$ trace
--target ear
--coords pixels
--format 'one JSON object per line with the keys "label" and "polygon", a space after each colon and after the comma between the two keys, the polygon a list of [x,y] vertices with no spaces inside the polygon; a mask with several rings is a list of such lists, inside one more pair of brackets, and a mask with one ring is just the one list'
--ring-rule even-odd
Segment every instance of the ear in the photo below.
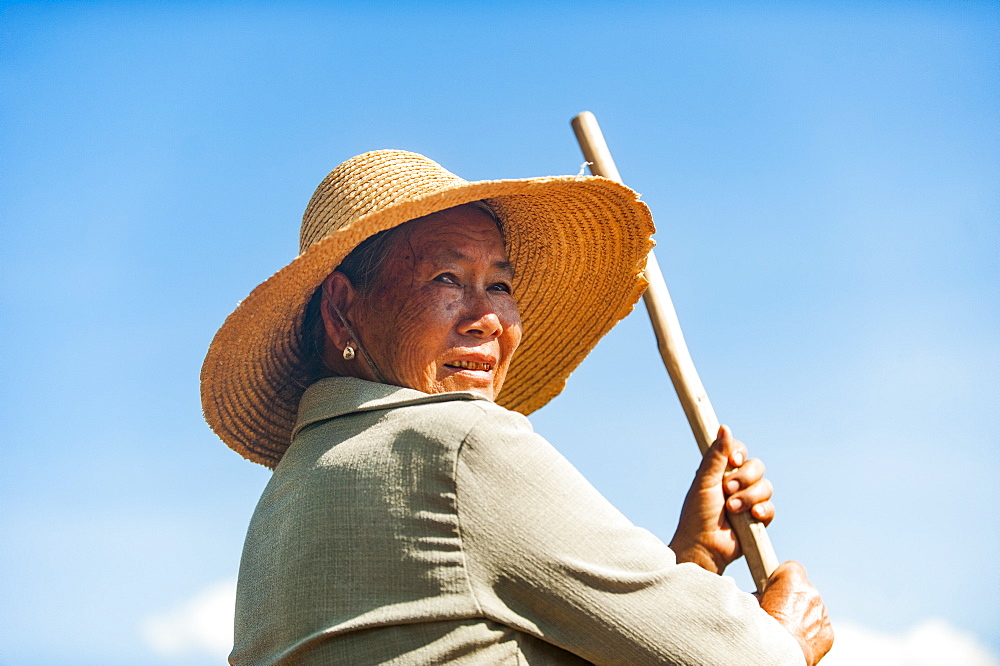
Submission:
{"label": "ear", "polygon": [[337,311],[350,323],[349,312],[357,300],[358,292],[344,273],[335,270],[322,282],[322,294],[320,308],[327,339],[340,351],[352,341],[352,335],[344,325]]}

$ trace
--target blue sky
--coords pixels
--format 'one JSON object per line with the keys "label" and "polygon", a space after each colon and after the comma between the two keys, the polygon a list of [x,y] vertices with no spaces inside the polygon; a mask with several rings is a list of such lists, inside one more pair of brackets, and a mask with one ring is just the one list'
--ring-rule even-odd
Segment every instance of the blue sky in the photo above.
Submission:
{"label": "blue sky", "polygon": [[[342,160],[374,148],[420,151],[469,180],[576,173],[582,161],[568,122],[583,109],[597,114],[625,180],[642,194],[658,221],[657,251],[696,363],[720,417],[767,463],[779,514],[770,532],[780,558],[802,560],[826,599],[847,651],[917,655],[901,664],[997,664],[1000,651],[1000,526],[992,506],[1000,444],[994,425],[1000,393],[1000,121],[1000,7],[994,2],[569,3],[402,3],[56,2],[0,3],[0,366],[0,417],[7,463],[0,474],[0,662],[14,664],[215,664],[246,522],[269,473],[222,446],[201,420],[197,373],[211,337],[239,299],[295,255],[300,216],[316,184]],[[632,520],[668,540],[697,455],[640,305],[571,377],[567,390],[531,420]],[[741,561],[730,572],[749,589]]]}

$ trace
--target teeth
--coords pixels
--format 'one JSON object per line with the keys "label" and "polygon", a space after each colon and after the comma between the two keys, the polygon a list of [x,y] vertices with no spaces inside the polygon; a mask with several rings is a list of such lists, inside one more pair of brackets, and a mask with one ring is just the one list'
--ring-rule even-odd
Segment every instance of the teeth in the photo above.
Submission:
{"label": "teeth", "polygon": [[445,364],[451,367],[455,367],[465,369],[490,371],[493,365],[486,363],[463,361],[455,361]]}

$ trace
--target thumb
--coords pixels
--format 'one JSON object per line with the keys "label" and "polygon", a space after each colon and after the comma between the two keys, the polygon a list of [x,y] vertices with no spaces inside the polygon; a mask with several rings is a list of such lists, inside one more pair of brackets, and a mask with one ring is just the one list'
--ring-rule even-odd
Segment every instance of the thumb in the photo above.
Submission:
{"label": "thumb", "polygon": [[704,455],[697,475],[710,485],[714,485],[720,482],[729,464],[729,452],[733,445],[733,438],[732,433],[728,426],[722,425],[718,431],[716,439]]}

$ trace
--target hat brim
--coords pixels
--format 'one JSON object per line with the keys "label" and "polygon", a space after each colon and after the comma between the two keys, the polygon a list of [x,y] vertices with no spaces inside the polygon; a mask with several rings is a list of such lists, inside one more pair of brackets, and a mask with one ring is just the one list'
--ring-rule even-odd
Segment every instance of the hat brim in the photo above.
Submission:
{"label": "hat brim", "polygon": [[647,284],[641,275],[654,227],[649,210],[634,191],[614,181],[588,175],[468,182],[371,212],[320,240],[251,292],[227,319],[212,341],[202,369],[202,403],[206,420],[223,441],[247,459],[274,468],[288,446],[303,388],[290,381],[302,360],[302,322],[308,302],[319,285],[362,240],[378,232],[428,214],[481,199],[488,201],[502,220],[509,257],[514,269],[514,293],[519,306],[524,334],[496,403],[526,415],[545,405],[562,390],[568,377],[603,336],[631,310]]}

